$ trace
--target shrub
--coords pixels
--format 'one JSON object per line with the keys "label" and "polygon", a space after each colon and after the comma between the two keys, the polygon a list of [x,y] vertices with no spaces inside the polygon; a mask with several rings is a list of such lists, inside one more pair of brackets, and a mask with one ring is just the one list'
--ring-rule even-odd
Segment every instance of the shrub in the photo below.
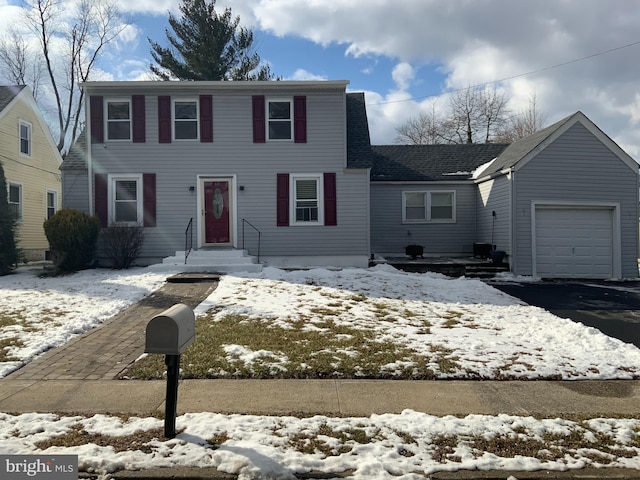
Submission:
{"label": "shrub", "polygon": [[78,210],[70,209],[61,209],[50,218],[44,222],[45,233],[49,242],[53,262],[57,269],[64,272],[73,272],[87,267],[94,258],[100,225],[97,217],[88,215]]}
{"label": "shrub", "polygon": [[101,238],[106,256],[111,259],[113,269],[128,269],[138,257],[144,240],[144,230],[142,226],[138,225],[131,225],[114,223],[109,227],[101,229]]}
{"label": "shrub", "polygon": [[20,256],[20,252],[17,246],[16,234],[17,226],[17,219],[14,213],[10,210],[8,200],[8,191],[3,168],[0,162],[0,275],[5,275],[11,272],[17,265]]}

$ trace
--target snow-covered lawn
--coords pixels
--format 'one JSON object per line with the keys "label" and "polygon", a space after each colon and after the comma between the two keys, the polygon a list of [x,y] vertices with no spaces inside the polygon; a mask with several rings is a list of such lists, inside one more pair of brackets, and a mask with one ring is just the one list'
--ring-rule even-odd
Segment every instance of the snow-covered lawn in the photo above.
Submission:
{"label": "snow-covered lawn", "polygon": [[[161,440],[163,421],[154,418],[84,417],[61,417],[51,414],[0,415],[0,451],[4,454],[78,454],[81,469],[106,474],[117,470],[179,466],[212,467],[247,478],[292,478],[293,474],[314,471],[334,473],[353,470],[350,479],[416,479],[438,470],[479,469],[573,469],[590,465],[640,468],[640,421],[636,419],[590,419],[583,421],[506,416],[436,417],[408,410],[398,415],[373,415],[368,418],[293,417],[222,415],[211,413],[188,414],[178,417],[177,428],[182,431],[174,440]],[[199,315],[209,315],[212,322],[233,314],[262,319],[284,329],[304,318],[309,329],[323,329],[330,308],[333,323],[373,331],[382,339],[417,350],[438,346],[447,350],[457,367],[441,376],[463,377],[466,371],[490,378],[506,371],[511,377],[626,378],[639,375],[640,350],[591,329],[526,305],[479,281],[399,272],[386,266],[367,270],[316,270],[291,272],[268,268],[261,274],[224,276],[217,290],[196,310]],[[0,278],[0,342],[9,346],[0,370],[2,377],[49,348],[59,346],[157,289],[167,276],[142,269],[126,271],[92,270],[61,278],[40,278],[27,271]],[[228,344],[225,351],[250,363],[256,354],[242,345]],[[277,352],[268,352],[282,365],[283,359]]]}
{"label": "snow-covered lawn", "polygon": [[[254,364],[262,368],[271,367],[276,376],[286,376],[282,371],[292,371],[294,376],[304,376],[305,366],[313,372],[318,355],[333,356],[334,376],[341,376],[341,365],[349,363],[353,372],[349,376],[424,378],[433,374],[436,378],[533,379],[628,379],[640,376],[640,349],[606,336],[597,330],[554,315],[540,308],[529,306],[481,281],[462,278],[453,279],[437,274],[404,273],[387,265],[368,269],[285,271],[267,267],[262,273],[224,277],[216,290],[197,310],[200,315],[209,311],[210,328],[215,338],[216,323],[232,317],[239,318],[238,329],[250,329],[253,322],[281,332],[280,351],[252,350],[250,343],[217,345],[228,366],[250,370]],[[321,350],[308,352],[306,360],[289,358],[287,333],[299,331],[326,338],[321,344]],[[384,343],[384,350],[398,349],[402,355],[372,371],[369,357],[377,354],[375,343]],[[234,370],[220,373],[214,370],[209,376],[235,375]],[[264,345],[264,340],[255,338],[256,345]],[[341,336],[342,342],[332,342],[336,336]]]}
{"label": "snow-covered lawn", "polygon": [[238,476],[239,480],[260,479],[293,479],[295,474],[318,472],[333,474],[352,471],[347,477],[353,480],[417,480],[437,471],[478,470],[567,470],[588,467],[620,467],[640,469],[640,420],[599,418],[580,421],[511,416],[470,415],[464,418],[450,416],[438,417],[412,411],[405,411],[400,414],[373,415],[368,418],[333,418],[322,416],[303,418],[274,416],[223,415],[211,413],[195,413],[178,416],[176,428],[183,431],[173,440],[162,440],[163,421],[152,418],[131,418],[127,420],[101,415],[90,417],[59,417],[49,414],[0,415],[0,450],[4,454],[38,454],[79,454],[79,470],[99,473],[107,480],[108,473],[123,469],[132,470],[166,467],[207,467]]}

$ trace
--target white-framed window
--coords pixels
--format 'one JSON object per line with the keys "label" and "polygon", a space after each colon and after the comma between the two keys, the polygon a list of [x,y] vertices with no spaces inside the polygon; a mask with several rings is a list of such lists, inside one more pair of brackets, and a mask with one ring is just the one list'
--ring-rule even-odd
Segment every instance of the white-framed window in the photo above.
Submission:
{"label": "white-framed window", "polygon": [[9,211],[13,213],[18,222],[22,222],[23,208],[23,198],[22,185],[14,183],[8,183],[8,201]]}
{"label": "white-framed window", "polygon": [[267,113],[267,136],[268,140],[292,140],[293,136],[293,108],[292,101],[287,99],[271,99],[266,102]]}
{"label": "white-framed window", "polygon": [[403,223],[454,223],[456,220],[456,210],[455,191],[407,191],[403,192]]}
{"label": "white-framed window", "polygon": [[126,224],[141,224],[143,220],[143,183],[141,174],[135,174],[131,175],[109,175],[109,218],[111,222]]}
{"label": "white-framed window", "polygon": [[23,120],[19,120],[19,149],[20,155],[30,157],[32,153],[32,124]]}
{"label": "white-framed window", "polygon": [[198,140],[199,136],[199,130],[198,126],[199,118],[199,105],[197,100],[189,99],[173,99],[173,130],[174,140]]}
{"label": "white-framed window", "polygon": [[106,138],[109,140],[131,140],[132,136],[132,116],[131,101],[128,99],[108,99],[106,102],[106,127],[107,133]]}
{"label": "white-framed window", "polygon": [[291,174],[291,198],[290,205],[291,209],[290,216],[292,225],[323,225],[324,221],[323,180],[322,174]]}
{"label": "white-framed window", "polygon": [[46,219],[50,219],[56,213],[57,209],[57,204],[58,192],[51,190],[47,190],[46,195]]}

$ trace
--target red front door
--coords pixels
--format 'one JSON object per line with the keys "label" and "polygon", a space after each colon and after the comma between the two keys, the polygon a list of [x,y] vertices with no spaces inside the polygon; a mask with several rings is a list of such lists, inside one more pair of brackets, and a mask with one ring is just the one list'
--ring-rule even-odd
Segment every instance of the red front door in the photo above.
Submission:
{"label": "red front door", "polygon": [[204,181],[204,203],[205,225],[205,243],[210,244],[219,244],[230,243],[230,221],[229,188],[229,181]]}

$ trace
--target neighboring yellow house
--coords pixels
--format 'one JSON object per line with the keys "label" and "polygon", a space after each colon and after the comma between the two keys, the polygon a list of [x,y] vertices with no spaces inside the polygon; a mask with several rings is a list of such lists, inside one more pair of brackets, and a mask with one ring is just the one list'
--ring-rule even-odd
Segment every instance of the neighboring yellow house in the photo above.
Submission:
{"label": "neighboring yellow house", "polygon": [[22,86],[0,86],[0,158],[5,174],[7,184],[9,205],[14,209],[19,218],[18,237],[18,246],[21,250],[25,261],[39,261],[47,258],[49,247],[43,228],[43,222],[57,211],[61,204],[61,174],[59,169],[62,159],[57,149],[56,144],[28,87]]}

